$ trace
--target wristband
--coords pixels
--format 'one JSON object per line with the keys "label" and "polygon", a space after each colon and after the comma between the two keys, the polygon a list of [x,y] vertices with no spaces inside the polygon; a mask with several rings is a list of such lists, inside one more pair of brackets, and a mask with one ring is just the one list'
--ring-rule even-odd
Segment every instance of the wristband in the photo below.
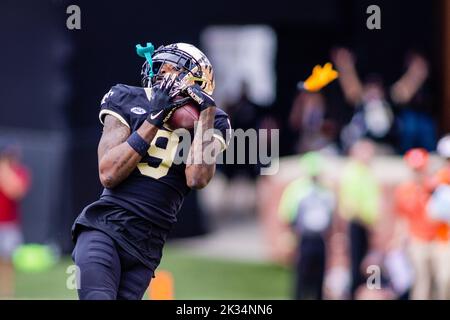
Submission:
{"label": "wristband", "polygon": [[128,137],[127,142],[140,156],[144,157],[147,153],[148,149],[150,148],[150,144],[149,144],[135,131]]}

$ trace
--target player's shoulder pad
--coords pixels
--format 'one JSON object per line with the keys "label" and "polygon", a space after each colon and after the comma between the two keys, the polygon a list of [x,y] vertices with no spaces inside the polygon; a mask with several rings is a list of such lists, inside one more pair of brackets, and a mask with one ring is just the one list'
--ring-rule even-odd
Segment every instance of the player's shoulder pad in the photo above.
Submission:
{"label": "player's shoulder pad", "polygon": [[116,106],[120,106],[127,102],[127,100],[132,99],[132,97],[136,95],[136,93],[134,89],[135,87],[123,84],[116,84],[104,95],[101,101],[101,104],[102,108],[105,104],[110,104]]}
{"label": "player's shoulder pad", "polygon": [[116,84],[104,95],[101,101],[100,105],[101,108],[99,116],[100,121],[103,125],[104,118],[107,114],[112,115],[119,119],[124,124],[129,127],[131,122],[130,120],[129,111],[127,107],[138,95],[137,89],[139,88],[123,84]]}
{"label": "player's shoulder pad", "polygon": [[215,125],[216,129],[217,127],[225,129],[231,129],[231,126],[229,117],[227,113],[223,110],[217,107],[216,108],[215,121]]}
{"label": "player's shoulder pad", "polygon": [[221,117],[227,117],[227,118],[229,117],[227,113],[222,109],[218,107],[216,107],[216,112],[215,116],[216,118]]}

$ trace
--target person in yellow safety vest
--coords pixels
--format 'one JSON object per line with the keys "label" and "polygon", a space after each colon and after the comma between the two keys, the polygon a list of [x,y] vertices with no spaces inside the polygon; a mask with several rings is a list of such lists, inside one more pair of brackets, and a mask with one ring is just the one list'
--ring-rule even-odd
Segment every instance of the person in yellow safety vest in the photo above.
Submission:
{"label": "person in yellow safety vest", "polygon": [[322,293],[326,261],[325,239],[330,228],[333,214],[336,208],[336,202],[333,192],[322,183],[321,176],[323,161],[321,157],[318,153],[311,152],[302,156],[300,163],[302,169],[306,172],[306,176],[295,180],[288,185],[284,191],[280,203],[279,212],[283,220],[287,223],[291,225],[293,231],[298,237],[298,247],[296,263],[295,299],[322,299]]}
{"label": "person in yellow safety vest", "polygon": [[349,250],[350,254],[352,279],[351,288],[351,296],[354,298],[356,290],[360,285],[365,283],[366,277],[361,271],[361,264],[363,260],[369,252],[372,234],[371,230],[378,219],[381,200],[381,193],[379,184],[371,170],[370,166],[374,153],[374,148],[373,143],[368,140],[363,139],[354,143],[350,150],[350,159],[346,166],[344,167],[339,185],[339,213],[348,223],[348,234],[350,246]]}

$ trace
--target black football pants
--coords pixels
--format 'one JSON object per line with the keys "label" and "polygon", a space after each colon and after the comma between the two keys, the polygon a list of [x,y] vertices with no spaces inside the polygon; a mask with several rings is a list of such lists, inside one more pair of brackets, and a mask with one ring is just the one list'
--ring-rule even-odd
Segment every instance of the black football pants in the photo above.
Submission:
{"label": "black football pants", "polygon": [[114,240],[106,234],[100,231],[92,229],[84,229],[78,236],[75,248],[72,255],[75,262],[79,269],[79,280],[78,295],[80,300],[140,300],[146,291],[153,275],[153,271],[140,262],[138,259],[128,253],[116,244]]}

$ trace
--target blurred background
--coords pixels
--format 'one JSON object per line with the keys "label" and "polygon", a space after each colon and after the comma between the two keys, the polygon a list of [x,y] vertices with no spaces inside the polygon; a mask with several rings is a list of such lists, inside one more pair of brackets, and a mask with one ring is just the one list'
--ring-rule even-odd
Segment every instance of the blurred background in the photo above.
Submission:
{"label": "blurred background", "polygon": [[[233,0],[212,3],[181,1],[125,1],[3,0],[0,4],[0,292],[3,298],[74,299],[77,292],[67,287],[72,246],[70,227],[82,208],[100,196],[96,151],[102,128],[98,120],[99,101],[116,82],[139,86],[142,59],[135,54],[135,44],[151,42],[156,46],[177,42],[191,43],[202,49],[213,63],[216,76],[215,100],[231,117],[232,128],[279,129],[279,173],[269,176],[260,176],[260,164],[220,166],[211,184],[200,192],[192,192],[186,200],[159,268],[172,274],[175,299],[450,299],[450,255],[449,232],[450,202],[450,140],[445,134],[450,132],[450,3],[446,1],[343,1],[321,0],[309,1],[245,2]],[[298,83],[307,79],[315,65],[332,62],[340,77],[320,92],[311,93],[298,89]],[[81,30],[69,30],[66,25],[68,5],[78,5],[81,13]],[[380,8],[381,30],[369,30],[367,7],[375,4]]]}

